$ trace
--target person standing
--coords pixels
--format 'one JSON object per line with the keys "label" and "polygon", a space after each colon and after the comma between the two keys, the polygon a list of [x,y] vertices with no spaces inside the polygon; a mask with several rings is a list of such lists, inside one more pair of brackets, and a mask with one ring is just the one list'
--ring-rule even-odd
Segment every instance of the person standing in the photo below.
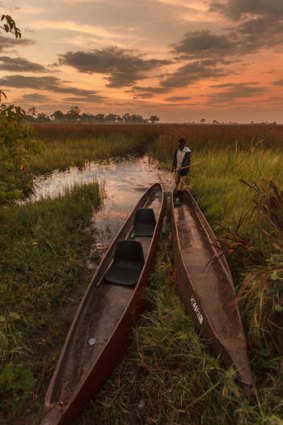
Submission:
{"label": "person standing", "polygon": [[191,150],[187,145],[186,147],[186,142],[184,138],[180,138],[178,141],[178,147],[174,153],[172,165],[172,171],[176,172],[175,181],[176,185],[173,194],[174,197],[178,198],[180,202],[183,202],[186,175],[187,175],[189,171],[190,161]]}

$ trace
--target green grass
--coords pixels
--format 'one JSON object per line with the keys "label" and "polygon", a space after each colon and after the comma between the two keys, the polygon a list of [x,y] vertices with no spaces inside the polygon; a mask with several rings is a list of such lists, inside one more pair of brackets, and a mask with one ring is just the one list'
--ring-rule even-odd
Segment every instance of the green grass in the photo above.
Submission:
{"label": "green grass", "polygon": [[133,155],[145,153],[147,146],[153,141],[157,134],[153,132],[151,127],[145,128],[139,128],[135,126],[125,126],[113,129],[113,126],[108,126],[82,125],[71,124],[57,125],[47,124],[49,125],[39,125],[35,127],[37,138],[41,143],[42,147],[41,152],[33,156],[31,162],[31,168],[34,173],[45,173],[57,169],[64,169],[73,165],[78,166],[83,166],[86,162],[93,161],[103,160],[116,157],[122,157],[126,155]]}
{"label": "green grass", "polygon": [[[216,425],[248,425],[252,424],[263,425],[281,425],[282,406],[281,397],[283,386],[283,375],[279,357],[269,359],[264,352],[252,352],[253,369],[261,372],[256,376],[259,396],[259,402],[250,402],[239,389],[233,380],[233,371],[225,369],[222,365],[209,351],[205,344],[199,337],[192,320],[184,311],[176,292],[172,262],[172,249],[170,239],[167,235],[162,242],[147,294],[147,308],[143,316],[139,327],[135,329],[133,341],[127,356],[85,411],[82,418],[77,421],[75,425],[90,425],[94,423],[101,425],[147,424],[178,425]],[[275,380],[274,374],[275,370],[278,375]]]}
{"label": "green grass", "polygon": [[[249,403],[233,382],[231,371],[224,369],[200,339],[191,320],[186,314],[176,295],[172,265],[170,236],[163,240],[147,295],[147,309],[135,333],[128,355],[103,387],[77,424],[82,425],[150,425],[205,424],[274,425],[281,424],[283,415],[282,396],[283,389],[282,362],[279,333],[281,316],[278,300],[282,295],[282,255],[278,253],[278,234],[270,231],[272,227],[267,218],[247,212],[254,204],[255,193],[239,180],[253,181],[261,185],[263,180],[275,180],[280,186],[283,181],[282,161],[283,135],[281,126],[134,126],[116,127],[110,126],[37,126],[38,137],[46,148],[33,159],[34,172],[44,172],[88,161],[148,151],[161,162],[161,167],[170,168],[172,154],[178,137],[185,136],[193,152],[191,170],[188,183],[218,236],[233,238],[227,242],[228,257],[235,279],[239,286],[242,312],[248,334],[249,352],[258,387],[259,403]],[[58,200],[48,200],[29,205],[8,207],[0,209],[0,247],[3,254],[0,260],[0,281],[1,311],[0,316],[1,372],[0,377],[1,419],[4,425],[24,424],[37,425],[45,391],[57,359],[71,319],[88,281],[82,277],[90,244],[88,225],[92,207],[99,204],[98,186],[86,186],[75,190]],[[273,218],[274,195],[272,191],[268,210]],[[244,218],[239,231],[237,224],[242,214]],[[277,316],[270,316],[276,306]],[[268,233],[269,237],[261,232],[260,227]]]}
{"label": "green grass", "polygon": [[224,125],[148,125],[110,125],[88,124],[76,124],[72,123],[56,124],[34,124],[36,137],[43,145],[42,152],[34,156],[31,163],[32,171],[38,174],[48,172],[56,168],[63,169],[73,165],[81,166],[87,161],[93,161],[131,154],[141,154],[149,150],[155,140],[159,137],[161,144],[154,144],[155,155],[162,161],[167,155],[167,150],[163,151],[163,146],[173,146],[179,137],[185,137],[194,151],[215,151],[225,149],[230,151],[243,150],[248,151],[262,148],[283,151],[283,126],[256,126],[238,125],[234,126]]}
{"label": "green grass", "polygon": [[183,125],[171,125],[166,126],[159,126],[159,142],[154,147],[155,151],[159,149],[158,157],[166,158],[167,154],[167,147],[174,146],[179,138],[185,138],[191,148],[194,152],[199,151],[207,152],[210,151],[217,151],[225,149],[236,152],[236,151],[243,150],[247,152],[262,149],[270,149],[274,151],[282,152],[283,148],[283,125],[277,125],[262,126],[258,125]]}
{"label": "green grass", "polygon": [[[259,391],[260,406],[255,407],[243,406],[230,408],[232,423],[271,423],[280,423],[283,419],[283,407],[278,397],[282,389],[282,325],[283,269],[282,265],[283,247],[282,243],[283,215],[283,195],[282,191],[283,177],[282,161],[283,157],[283,148],[279,138],[275,144],[266,148],[263,142],[257,144],[253,141],[248,145],[244,144],[242,139],[237,145],[237,149],[221,140],[213,146],[213,142],[196,144],[188,137],[188,143],[192,148],[192,166],[187,181],[190,188],[222,243],[230,264],[237,287],[240,304],[248,339],[249,352],[251,357]],[[152,150],[153,156],[161,161],[161,165],[166,168],[171,168],[172,153],[176,145],[177,135],[176,130],[160,136]],[[224,402],[215,408],[220,419],[226,407]],[[235,410],[241,412],[241,418],[232,420]],[[205,423],[209,423],[207,418]]]}
{"label": "green grass", "polygon": [[[197,197],[200,204],[205,211],[208,218],[215,222],[221,222],[221,225],[225,227],[236,226],[241,215],[252,207],[254,194],[249,187],[245,186],[240,180],[251,182],[275,181],[282,184],[283,180],[282,154],[268,150],[263,152],[255,152],[251,153],[241,152],[235,153],[226,151],[201,153],[196,152],[192,157],[192,163],[201,164],[192,168],[188,179],[192,191]],[[249,219],[245,231],[253,232],[254,228],[251,228],[251,222]]]}
{"label": "green grass", "polygon": [[[247,150],[243,149],[236,151],[228,147],[222,146],[221,140],[217,145],[215,140],[216,149],[204,145],[195,145],[195,151],[192,146],[191,167],[187,180],[188,184],[210,222],[225,227],[236,226],[242,214],[253,206],[253,192],[239,180],[259,183],[273,181],[283,185],[283,169],[282,165],[283,155],[283,144],[282,151],[261,148]],[[152,155],[161,162],[161,166],[170,170],[172,163],[172,156],[177,143],[176,133],[172,132],[160,137],[151,149]],[[245,229],[249,232],[254,232],[253,221],[249,220]],[[190,138],[187,145],[191,146]]]}
{"label": "green grass", "polygon": [[[82,278],[85,268],[86,259],[92,242],[89,227],[90,219],[93,211],[100,203],[98,183],[75,188],[60,198],[53,200],[49,199],[25,205],[8,207],[0,209],[0,247],[1,251],[0,268],[1,279],[0,284],[0,335],[1,353],[0,358],[1,370],[0,374],[1,424],[13,424],[16,417],[22,417],[35,407],[37,397],[41,397],[37,409],[41,404],[46,382],[46,374],[50,378],[49,368],[53,368],[71,318],[74,313],[74,305],[78,304],[86,283]],[[29,399],[28,408],[24,401]]]}

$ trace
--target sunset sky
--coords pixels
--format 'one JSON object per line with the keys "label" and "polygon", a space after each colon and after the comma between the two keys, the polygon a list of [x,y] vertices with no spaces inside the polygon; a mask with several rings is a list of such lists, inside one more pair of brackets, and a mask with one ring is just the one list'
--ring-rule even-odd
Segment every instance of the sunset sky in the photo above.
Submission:
{"label": "sunset sky", "polygon": [[8,103],[16,103],[27,109],[33,105],[41,112],[49,113],[58,109],[65,111],[76,105],[84,112],[99,113],[137,113],[147,117],[156,113],[163,122],[179,122],[198,121],[203,118],[208,120],[248,122],[252,121],[272,121],[283,122],[283,0],[61,0],[0,1],[0,14],[11,14],[22,32],[22,40],[17,40],[1,31],[0,42],[0,88],[6,91]]}

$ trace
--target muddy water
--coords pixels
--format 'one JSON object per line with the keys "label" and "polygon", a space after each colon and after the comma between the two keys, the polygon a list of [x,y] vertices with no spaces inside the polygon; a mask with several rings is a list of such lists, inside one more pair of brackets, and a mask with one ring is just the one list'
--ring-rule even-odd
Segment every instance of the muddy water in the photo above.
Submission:
{"label": "muddy water", "polygon": [[[101,208],[95,212],[93,217],[94,239],[95,237],[94,250],[102,252],[106,250],[109,244],[127,218],[144,191],[151,185],[156,182],[161,182],[166,190],[171,189],[173,184],[173,176],[168,172],[159,170],[157,163],[151,160],[147,155],[141,158],[130,158],[119,161],[111,161],[99,163],[89,163],[84,168],[72,167],[68,170],[63,172],[53,172],[49,177],[40,177],[34,181],[34,192],[29,201],[35,201],[45,198],[54,198],[64,193],[67,189],[71,189],[74,185],[88,183],[97,180],[103,189],[104,199]],[[94,266],[90,260],[88,267]]]}

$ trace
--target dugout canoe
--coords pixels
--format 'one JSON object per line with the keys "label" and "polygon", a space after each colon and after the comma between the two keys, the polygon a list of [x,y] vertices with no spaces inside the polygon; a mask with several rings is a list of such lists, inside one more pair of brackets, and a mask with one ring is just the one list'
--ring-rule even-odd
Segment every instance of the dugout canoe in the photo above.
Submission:
{"label": "dugout canoe", "polygon": [[[67,336],[56,367],[45,397],[44,412],[41,425],[67,425],[72,423],[79,415],[87,403],[110,375],[121,360],[126,350],[131,330],[136,324],[144,306],[144,291],[148,281],[150,270],[152,264],[161,227],[165,204],[164,193],[160,184],[154,184],[144,194],[141,198],[125,224],[119,232],[103,258],[81,302]],[[138,276],[134,283],[133,276],[138,270],[127,262],[130,256],[138,256],[139,266]],[[144,217],[136,218],[145,215],[148,221],[148,212],[152,223],[143,224]],[[123,273],[129,281],[123,285]],[[123,272],[123,267],[128,267],[129,273]]]}
{"label": "dugout canoe", "polygon": [[188,313],[192,315],[200,330],[201,335],[208,340],[209,344],[216,355],[220,357],[227,367],[233,367],[235,371],[235,379],[248,394],[255,394],[255,388],[247,353],[247,346],[245,334],[235,296],[233,280],[225,257],[211,228],[190,192],[184,191],[184,203],[175,205],[172,195],[172,234],[174,254],[174,259],[176,270],[176,279],[178,291]]}

